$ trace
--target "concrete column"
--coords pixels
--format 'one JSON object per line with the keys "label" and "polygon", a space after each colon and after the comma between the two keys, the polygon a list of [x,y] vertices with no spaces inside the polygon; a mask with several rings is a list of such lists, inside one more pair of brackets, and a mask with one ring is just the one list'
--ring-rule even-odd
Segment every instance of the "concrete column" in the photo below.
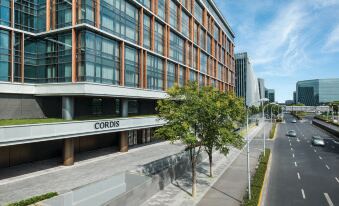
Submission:
{"label": "concrete column", "polygon": [[64,140],[63,159],[63,163],[65,166],[69,166],[74,164],[74,140],[73,138],[69,138]]}
{"label": "concrete column", "polygon": [[71,97],[66,96],[62,97],[62,118],[66,120],[72,120],[74,117],[74,98],[72,97]]}
{"label": "concrete column", "polygon": [[120,113],[122,117],[128,117],[128,99],[121,99],[120,102]]}
{"label": "concrete column", "polygon": [[128,131],[123,131],[121,132],[120,133],[120,152],[128,152]]}
{"label": "concrete column", "polygon": [[[124,131],[120,132],[120,152],[127,152],[128,150],[128,131]],[[123,117],[128,117],[128,99],[121,99],[120,105],[121,115]]]}

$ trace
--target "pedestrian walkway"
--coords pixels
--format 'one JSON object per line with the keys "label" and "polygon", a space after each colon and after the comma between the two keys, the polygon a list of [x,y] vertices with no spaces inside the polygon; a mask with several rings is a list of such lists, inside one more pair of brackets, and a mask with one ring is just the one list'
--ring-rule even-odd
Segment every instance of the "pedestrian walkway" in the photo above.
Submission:
{"label": "pedestrian walkway", "polygon": [[[142,205],[143,206],[188,206],[195,205],[198,203],[201,205],[209,205],[214,203],[209,199],[207,199],[211,192],[211,190],[216,190],[217,188],[213,188],[216,184],[220,184],[224,179],[224,175],[229,169],[227,168],[236,168],[236,163],[244,160],[237,160],[244,157],[242,150],[232,148],[229,153],[226,157],[218,152],[215,152],[214,155],[213,173],[214,177],[210,178],[209,176],[209,167],[208,158],[198,165],[197,170],[197,194],[195,200],[191,196],[191,174],[192,173],[188,172],[171,184],[167,186],[164,190],[160,191]],[[257,136],[262,127],[262,125],[253,129],[249,132],[249,138],[252,139]],[[233,177],[229,176],[228,175],[227,180],[233,184],[237,184],[239,181],[244,183],[246,186],[246,173],[242,178],[242,180],[229,179]],[[259,139],[254,139],[253,144],[255,144],[257,149],[258,144],[262,145],[261,141],[256,141]],[[244,188],[235,189],[243,194],[245,190]],[[242,170],[244,169],[242,165],[237,166]],[[214,204],[217,205],[229,205],[224,203],[222,204]],[[222,190],[218,191],[222,193]],[[239,173],[239,178],[241,177]],[[198,202],[201,200],[201,203]],[[245,167],[246,170],[246,164]]]}
{"label": "pedestrian walkway", "polygon": [[[30,172],[26,174],[0,180],[0,205],[4,205],[7,203],[24,199],[49,192],[55,192],[62,193],[70,190],[108,177],[123,171],[135,170],[140,166],[145,164],[180,152],[184,150],[184,145],[180,144],[171,144],[168,142],[162,142],[131,149],[130,149],[128,153],[122,153],[118,152],[99,157],[76,162],[74,166],[58,166],[47,170],[43,170],[36,172]],[[29,171],[33,168],[39,167],[43,168],[44,162],[36,162],[38,163],[28,164],[23,166],[4,169],[0,170],[0,177],[7,177],[11,174],[16,174],[25,170]]]}

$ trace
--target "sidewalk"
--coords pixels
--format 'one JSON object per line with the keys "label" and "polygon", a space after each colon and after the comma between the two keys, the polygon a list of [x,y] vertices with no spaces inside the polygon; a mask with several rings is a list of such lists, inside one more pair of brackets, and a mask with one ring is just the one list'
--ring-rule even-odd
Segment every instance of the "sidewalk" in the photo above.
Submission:
{"label": "sidewalk", "polygon": [[[197,170],[197,195],[195,199],[192,199],[191,194],[191,175],[189,171],[182,177],[178,179],[161,191],[156,194],[141,206],[186,206],[199,204],[202,205],[218,205],[226,205],[223,199],[223,203],[213,201],[211,198],[214,194],[210,192],[215,192],[218,184],[223,184],[224,176],[230,170],[233,168],[239,168],[242,170],[246,169],[246,161],[240,159],[238,158],[246,158],[241,150],[232,148],[226,157],[218,152],[214,152],[213,178],[209,178],[209,164],[207,159],[198,165]],[[248,133],[251,140],[257,136],[262,127],[262,126],[253,129]],[[237,188],[238,193],[243,193],[245,192],[247,177],[245,172],[244,176],[234,174],[244,180],[245,188]],[[234,185],[240,182],[233,177],[228,175],[227,180],[233,184],[228,187],[234,191]],[[241,166],[236,166],[237,162],[241,162],[242,160],[245,164],[245,169]],[[261,144],[262,141],[253,141],[253,144]],[[223,192],[222,187],[220,192]],[[238,203],[235,205],[239,205],[239,201]]]}
{"label": "sidewalk", "polygon": [[[51,164],[48,162],[39,162],[18,167],[7,168],[0,171],[0,177],[7,177],[0,180],[0,205],[4,205],[7,203],[24,199],[49,192],[56,192],[61,193],[108,177],[120,172],[131,170],[135,170],[139,166],[170,155],[176,154],[184,150],[184,146],[181,144],[171,144],[168,142],[161,142],[131,149],[126,153],[117,152],[94,158],[76,162],[74,166],[58,166],[45,170],[35,172],[31,172],[33,168],[44,168],[44,164]],[[12,174],[22,173],[26,171],[26,174],[9,178],[6,178]]]}

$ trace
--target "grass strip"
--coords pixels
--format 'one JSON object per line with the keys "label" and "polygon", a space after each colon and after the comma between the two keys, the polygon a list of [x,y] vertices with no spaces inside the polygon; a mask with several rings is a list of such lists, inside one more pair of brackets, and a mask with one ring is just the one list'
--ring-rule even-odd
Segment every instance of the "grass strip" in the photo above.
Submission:
{"label": "grass strip", "polygon": [[42,195],[32,197],[28,199],[22,200],[18,202],[8,204],[7,206],[27,206],[41,201],[44,200],[51,198],[58,195],[56,192],[49,192],[51,193],[47,193]]}
{"label": "grass strip", "polygon": [[272,139],[274,138],[275,131],[276,129],[276,124],[278,123],[273,123],[272,127],[270,131],[269,138]]}
{"label": "grass strip", "polygon": [[270,154],[270,149],[265,149],[266,153],[264,157],[263,151],[261,154],[259,158],[259,163],[255,173],[253,177],[252,175],[251,186],[251,200],[248,199],[248,195],[247,192],[243,199],[243,204],[241,205],[248,206],[257,206],[260,196],[261,191],[264,181],[265,175]]}

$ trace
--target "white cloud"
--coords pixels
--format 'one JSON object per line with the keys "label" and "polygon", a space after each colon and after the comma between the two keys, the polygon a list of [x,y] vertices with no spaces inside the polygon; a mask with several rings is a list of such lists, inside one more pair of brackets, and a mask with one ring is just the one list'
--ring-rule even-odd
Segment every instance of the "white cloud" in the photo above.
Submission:
{"label": "white cloud", "polygon": [[335,52],[339,52],[339,25],[337,25],[332,31],[329,35],[325,44],[323,48],[322,49],[323,52],[328,53]]}

